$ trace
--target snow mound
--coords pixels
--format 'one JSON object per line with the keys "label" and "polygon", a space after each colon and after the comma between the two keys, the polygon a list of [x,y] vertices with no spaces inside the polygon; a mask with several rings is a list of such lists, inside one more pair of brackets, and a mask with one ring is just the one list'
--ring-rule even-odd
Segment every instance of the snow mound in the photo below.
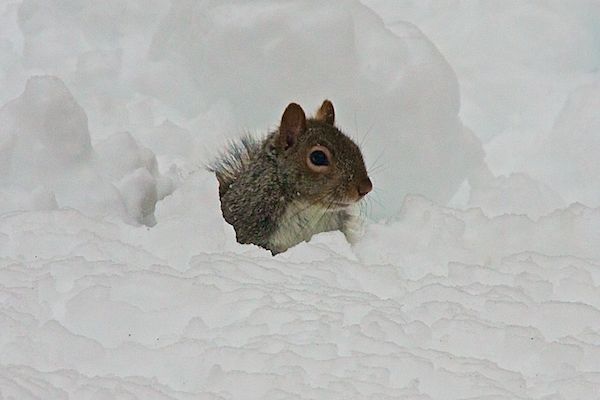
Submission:
{"label": "snow mound", "polygon": [[169,179],[161,176],[157,168],[155,156],[150,150],[143,148],[128,134],[116,134],[92,148],[86,113],[78,104],[62,81],[53,76],[36,76],[29,80],[22,95],[5,105],[0,111],[0,181],[4,184],[1,193],[2,212],[26,209],[32,210],[65,207],[73,207],[95,216],[110,215],[120,217],[127,221],[152,225],[154,221],[154,209],[156,202],[172,190]]}

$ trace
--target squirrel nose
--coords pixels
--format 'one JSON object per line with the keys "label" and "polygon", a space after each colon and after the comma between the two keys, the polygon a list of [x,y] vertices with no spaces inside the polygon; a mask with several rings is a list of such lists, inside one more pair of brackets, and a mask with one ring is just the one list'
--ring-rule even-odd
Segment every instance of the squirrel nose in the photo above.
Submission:
{"label": "squirrel nose", "polygon": [[361,181],[358,185],[358,193],[360,197],[362,197],[369,193],[372,189],[372,184],[371,180],[367,177]]}

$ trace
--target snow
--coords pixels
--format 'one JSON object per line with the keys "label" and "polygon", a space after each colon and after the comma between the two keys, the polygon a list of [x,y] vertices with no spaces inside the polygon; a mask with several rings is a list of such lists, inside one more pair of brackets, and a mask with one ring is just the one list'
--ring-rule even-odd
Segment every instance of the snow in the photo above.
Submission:
{"label": "snow", "polygon": [[[11,0],[0,5],[0,399],[594,399],[600,397],[600,205],[598,187],[600,140],[600,6],[594,1],[503,2],[345,1],[336,4],[312,1],[112,1]],[[323,233],[275,257],[254,246],[236,244],[234,231],[221,217],[216,180],[203,166],[227,140],[248,131],[262,133],[275,126],[287,102],[296,101],[312,112],[327,97],[335,103],[338,125],[361,144],[375,185],[363,234],[352,247],[340,232]]]}

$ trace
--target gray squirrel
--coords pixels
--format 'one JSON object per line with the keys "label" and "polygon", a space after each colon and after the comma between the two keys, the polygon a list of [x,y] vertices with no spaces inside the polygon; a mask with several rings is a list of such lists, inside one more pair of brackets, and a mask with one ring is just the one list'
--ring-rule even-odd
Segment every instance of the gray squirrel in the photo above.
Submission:
{"label": "gray squirrel", "polygon": [[352,211],[353,206],[372,190],[372,183],[368,176],[361,151],[353,141],[334,126],[335,113],[332,102],[325,100],[313,118],[307,118],[302,108],[297,103],[290,103],[284,111],[279,128],[261,141],[248,136],[233,144],[208,167],[217,177],[223,217],[234,228],[238,243],[251,243],[269,250],[275,255],[303,241],[308,241],[315,233],[340,230],[350,239],[357,217]]}

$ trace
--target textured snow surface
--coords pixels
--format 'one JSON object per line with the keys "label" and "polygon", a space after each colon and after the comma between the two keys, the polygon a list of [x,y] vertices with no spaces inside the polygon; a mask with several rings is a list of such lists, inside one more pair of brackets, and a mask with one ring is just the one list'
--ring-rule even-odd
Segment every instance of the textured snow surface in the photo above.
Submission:
{"label": "textured snow surface", "polygon": [[[0,399],[545,399],[600,399],[600,52],[600,5],[593,1],[428,2],[367,0],[363,2],[128,0],[110,1],[10,0],[0,4]],[[240,245],[220,214],[216,180],[202,166],[225,141],[247,130],[263,132],[275,126],[286,103],[297,100],[310,113],[325,97],[333,100],[339,125],[362,144],[376,189],[362,238],[351,247],[340,232],[322,234],[275,257],[257,247]]]}

